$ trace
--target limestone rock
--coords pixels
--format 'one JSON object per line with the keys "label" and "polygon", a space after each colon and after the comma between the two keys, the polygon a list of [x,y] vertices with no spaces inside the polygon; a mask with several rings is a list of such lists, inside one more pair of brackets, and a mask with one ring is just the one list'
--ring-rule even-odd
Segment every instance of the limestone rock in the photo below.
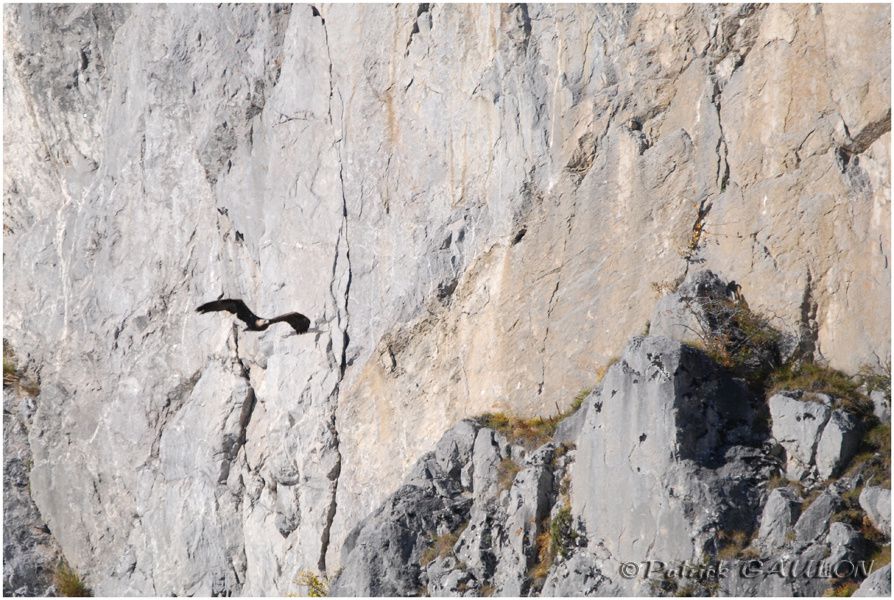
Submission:
{"label": "limestone rock", "polygon": [[890,597],[891,593],[891,565],[886,565],[870,574],[862,583],[859,588],[853,595],[856,597]]}
{"label": "limestone rock", "polygon": [[834,522],[830,524],[826,542],[829,546],[830,550],[830,554],[826,560],[826,564],[833,568],[841,562],[848,561],[855,562],[860,555],[863,545],[863,539],[859,533],[852,527],[846,523]]}
{"label": "limestone rock", "polygon": [[859,497],[859,502],[860,506],[866,513],[875,528],[890,538],[891,532],[891,494],[889,489],[873,486],[868,486],[864,488]]}
{"label": "limestone rock", "polygon": [[[302,570],[335,573],[356,527],[392,496],[445,431],[463,419],[489,411],[547,417],[564,410],[650,317],[657,293],[698,269],[712,269],[737,283],[751,308],[771,316],[804,350],[847,370],[890,360],[890,280],[890,12],[887,6],[729,5],[63,5],[17,4],[4,8],[4,114],[9,124],[4,135],[4,337],[42,382],[28,434],[32,499],[66,558],[100,595],[287,595]],[[310,316],[320,333],[292,338],[277,329],[243,334],[226,315],[196,316],[192,308],[222,294],[244,298],[263,316],[297,309]],[[438,455],[436,476],[412,494],[437,505],[442,481],[467,490],[476,476],[468,461],[453,478],[468,439],[463,434]],[[677,446],[699,460],[723,461],[729,441],[683,427]],[[750,486],[741,456],[727,465],[733,484],[707,477],[707,497],[725,498],[725,485]],[[700,475],[671,469],[672,488],[696,489]],[[407,590],[409,574],[390,567],[382,589]],[[634,457],[641,470],[673,461],[641,458],[656,442],[644,428],[649,438]],[[681,503],[670,500],[674,524],[688,527]],[[753,490],[738,512],[753,520]]]}
{"label": "limestone rock", "polygon": [[800,542],[815,542],[828,532],[831,516],[841,505],[841,499],[834,490],[824,490],[802,513],[796,524],[794,529],[796,540]]}
{"label": "limestone rock", "polygon": [[570,559],[560,562],[550,573],[541,591],[541,595],[547,597],[572,597],[605,596],[620,595],[620,591],[601,570],[602,563],[592,555],[586,552],[581,552],[573,555]]}
{"label": "limestone rock", "polygon": [[[634,338],[619,362],[607,372],[596,408],[590,410],[579,438],[577,456],[573,469],[571,502],[574,512],[582,517],[592,546],[603,542],[610,553],[627,561],[700,559],[711,529],[721,523],[730,530],[742,528],[742,513],[750,503],[757,503],[748,482],[760,479],[761,450],[746,460],[736,459],[737,444],[747,443],[753,414],[747,392],[739,383],[726,377],[700,352],[664,337]],[[725,501],[725,497],[737,496],[737,510]],[[603,485],[611,480],[611,493],[605,493]]]}
{"label": "limestone rock", "polygon": [[852,414],[840,409],[835,409],[831,414],[822,431],[821,437],[816,447],[816,456],[815,460],[818,473],[821,478],[827,479],[837,475],[840,469],[844,467],[857,450],[860,441],[861,433],[858,421]]}
{"label": "limestone rock", "polygon": [[891,411],[890,390],[886,391],[880,390],[872,390],[869,395],[870,399],[873,404],[873,415],[882,423],[887,423],[891,421]]}
{"label": "limestone rock", "polygon": [[[332,584],[331,593],[335,595],[375,595],[403,596],[417,594],[422,584],[420,558],[423,552],[438,536],[448,535],[468,522],[471,501],[463,496],[457,473],[443,470],[436,455],[429,454],[415,466],[408,483],[400,488],[384,506],[362,521],[348,537],[344,546],[343,569]],[[468,425],[464,423],[459,426],[463,431],[445,437],[451,446],[457,437],[463,438]],[[468,450],[464,456],[467,462],[469,455]]]}
{"label": "limestone rock", "polygon": [[659,299],[653,311],[650,321],[649,335],[696,343],[702,342],[710,333],[710,318],[707,312],[706,304],[719,301],[732,299],[735,287],[724,281],[711,271],[701,270],[688,273],[688,277],[677,286],[671,285],[666,294]]}
{"label": "limestone rock", "polygon": [[522,596],[528,592],[527,573],[530,565],[536,561],[536,546],[535,541],[542,532],[543,519],[548,515],[554,497],[552,463],[554,452],[552,445],[548,444],[540,449],[527,461],[529,466],[519,472],[510,488],[505,509],[506,517],[503,527],[503,533],[496,548],[499,559],[493,578],[496,594],[508,596]]}
{"label": "limestone rock", "polygon": [[29,478],[32,461],[31,451],[27,441],[28,427],[34,408],[34,399],[4,384],[3,397],[4,412],[3,467],[3,596],[48,596],[53,584],[52,575],[61,557],[60,549],[29,493]]}
{"label": "limestone rock", "polygon": [[776,488],[770,493],[763,510],[760,522],[760,528],[758,534],[759,543],[767,550],[779,549],[788,541],[788,536],[800,513],[800,500],[790,488]]}
{"label": "limestone rock", "polygon": [[810,400],[802,400],[803,394],[797,393],[780,393],[772,396],[768,401],[771,415],[773,436],[785,449],[787,457],[787,465],[786,474],[790,480],[800,480],[809,474],[811,469],[822,432],[832,412],[830,407],[831,401],[828,397],[820,394],[812,395]]}

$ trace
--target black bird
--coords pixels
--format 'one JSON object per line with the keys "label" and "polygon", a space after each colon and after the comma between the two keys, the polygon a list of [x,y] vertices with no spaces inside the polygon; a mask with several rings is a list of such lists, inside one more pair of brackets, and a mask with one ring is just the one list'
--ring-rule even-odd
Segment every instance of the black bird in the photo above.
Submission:
{"label": "black bird", "polygon": [[234,314],[241,320],[247,324],[245,331],[265,331],[272,323],[285,322],[292,326],[298,335],[308,332],[310,327],[310,320],[302,314],[297,312],[288,313],[269,319],[260,318],[251,311],[241,299],[219,299],[218,300],[206,303],[198,307],[196,311],[200,313],[206,313],[216,311],[227,311]]}

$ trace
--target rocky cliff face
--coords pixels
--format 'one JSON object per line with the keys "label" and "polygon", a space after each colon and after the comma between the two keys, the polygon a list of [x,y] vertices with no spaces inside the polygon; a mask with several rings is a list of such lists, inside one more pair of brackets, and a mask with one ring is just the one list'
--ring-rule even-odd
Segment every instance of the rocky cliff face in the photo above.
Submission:
{"label": "rocky cliff face", "polygon": [[[456,425],[416,464],[400,488],[352,531],[343,547],[343,568],[331,584],[336,595],[528,596],[653,595],[817,596],[834,589],[837,594],[890,595],[890,569],[883,554],[890,551],[890,428],[871,412],[869,399],[861,397],[862,408],[844,402],[845,398],[795,389],[779,391],[769,399],[701,350],[676,339],[651,335],[635,338],[578,410],[560,422],[507,420],[490,415]],[[682,297],[700,289],[722,289],[710,275],[702,274],[681,288]],[[875,435],[887,436],[887,444],[872,445]],[[545,440],[526,433],[526,427],[536,429]]]}
{"label": "rocky cliff face", "polygon": [[[466,417],[497,410],[528,417],[560,412],[652,317],[653,305],[697,265],[720,271],[803,352],[850,372],[890,361],[890,8],[882,6],[417,6],[9,6],[4,11],[4,336],[21,372],[40,384],[33,408],[9,436],[28,432],[30,495],[65,557],[99,594],[289,594],[299,571],[336,572],[346,548],[357,546],[356,527],[391,496],[444,432]],[[245,298],[262,316],[300,309],[323,331],[314,336],[242,333],[226,317],[195,315],[192,308],[221,294]],[[526,467],[525,490],[556,484],[548,451]],[[651,452],[676,436],[646,438],[636,466],[659,471],[665,459]],[[500,581],[514,581],[526,549],[518,544],[504,551]],[[620,441],[578,449],[580,465],[600,451],[622,463]],[[549,509],[545,499],[506,516],[521,523]],[[710,438],[696,454],[752,442]],[[432,511],[477,510],[444,502],[429,493]],[[594,528],[604,507],[595,506],[580,518]],[[652,484],[644,478],[625,483],[630,494]],[[713,461],[699,475],[724,479]],[[685,514],[685,499],[677,499],[667,514]],[[670,362],[690,360],[667,348]]]}

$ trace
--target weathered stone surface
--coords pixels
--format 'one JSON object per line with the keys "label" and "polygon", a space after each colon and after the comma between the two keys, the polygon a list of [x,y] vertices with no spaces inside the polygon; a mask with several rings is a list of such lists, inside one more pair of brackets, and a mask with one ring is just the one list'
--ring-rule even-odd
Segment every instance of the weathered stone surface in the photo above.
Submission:
{"label": "weathered stone surface", "polygon": [[828,532],[831,517],[841,505],[841,499],[834,490],[825,490],[803,511],[794,528],[796,541],[808,543],[816,541]]}
{"label": "weathered stone surface", "polygon": [[823,429],[822,434],[816,448],[816,465],[818,474],[822,479],[827,479],[837,475],[855,453],[859,445],[861,434],[859,422],[852,414],[840,409],[835,409],[831,414]]}
{"label": "weathered stone surface", "polygon": [[838,522],[833,522],[830,525],[826,542],[829,546],[830,550],[829,555],[826,560],[826,564],[833,568],[838,564],[844,561],[848,561],[855,562],[863,547],[863,539],[859,533],[852,527],[846,523]]}
{"label": "weathered stone surface", "polygon": [[864,488],[859,497],[859,503],[868,516],[874,527],[889,537],[891,534],[891,494],[889,489],[873,486],[868,486]]}
{"label": "weathered stone surface", "polygon": [[862,583],[859,588],[853,595],[856,597],[890,597],[891,593],[891,566],[887,565],[870,574]]}
{"label": "weathered stone surface", "polygon": [[[420,558],[424,550],[439,536],[448,535],[468,522],[471,500],[464,496],[458,469],[443,470],[438,453],[430,453],[414,466],[408,481],[385,504],[359,524],[348,537],[343,547],[343,568],[331,589],[332,595],[379,595],[398,596],[417,595],[422,585]],[[457,429],[446,435],[439,448],[456,447],[456,439],[468,439],[468,423],[461,423]],[[466,452],[455,455],[456,460],[466,463],[470,457],[470,446],[466,444]],[[449,589],[449,585],[439,580],[435,586],[440,592]]]}
{"label": "weathered stone surface", "polygon": [[601,572],[602,562],[587,552],[578,552],[566,561],[560,562],[550,573],[541,591],[541,595],[547,597],[576,597],[620,595],[620,590],[612,583],[611,579]]}
{"label": "weathered stone surface", "polygon": [[[347,538],[342,564],[347,565],[332,586],[338,594],[424,593],[437,596],[614,595],[712,592],[718,585],[721,595],[823,595],[835,582],[817,573],[864,559],[868,545],[857,528],[832,518],[845,503],[840,494],[856,481],[816,482],[818,494],[802,512],[802,499],[789,487],[761,493],[780,467],[769,432],[755,427],[753,407],[758,403],[745,388],[697,351],[671,339],[647,337],[633,339],[618,363],[608,371],[600,391],[588,397],[580,410],[587,415],[576,439],[576,450],[550,442],[527,453],[495,431],[471,421],[461,422],[442,437],[435,450],[415,464],[403,485]],[[687,560],[692,566],[730,556],[730,542],[738,553],[726,577],[714,584],[699,580],[682,580],[673,585],[656,576],[623,578],[622,563],[658,560],[671,567]],[[671,452],[637,452],[651,437],[663,439],[658,447]],[[761,571],[745,576],[738,567],[757,557]],[[798,565],[789,575],[781,576],[791,563]],[[643,539],[652,547],[639,549]]]}
{"label": "weathered stone surface", "polygon": [[[760,471],[760,449],[746,460],[735,459],[737,444],[747,442],[753,416],[749,396],[742,385],[726,377],[701,353],[668,338],[634,338],[619,362],[606,373],[596,407],[591,406],[579,438],[577,457],[573,470],[571,501],[574,512],[583,518],[592,548],[601,543],[620,560],[694,560],[700,558],[711,531],[720,524],[730,530],[742,528],[742,514],[753,501],[746,482],[756,480]],[[737,509],[726,502],[726,496],[738,496]],[[605,482],[610,482],[610,493],[606,493]]]}
{"label": "weathered stone surface", "polygon": [[802,400],[803,393],[778,393],[769,398],[769,405],[772,423],[772,435],[785,448],[787,459],[786,475],[792,480],[800,480],[810,474],[822,432],[832,412],[830,398],[821,394],[810,394],[810,400]]}
{"label": "weathered stone surface", "polygon": [[3,453],[4,458],[3,473],[3,596],[49,596],[53,590],[52,575],[61,556],[59,548],[29,493],[29,473],[32,463],[31,451],[27,441],[28,424],[35,408],[34,399],[4,384],[3,396],[4,424]]}
{"label": "weathered stone surface", "polygon": [[772,554],[762,557],[759,571],[744,572],[737,568],[730,569],[729,576],[720,579],[720,596],[777,597],[793,596],[797,597],[822,596],[832,586],[829,578],[817,576],[829,551],[828,545],[821,543],[815,543],[806,546],[802,544],[789,552]]}
{"label": "weathered stone surface", "polygon": [[788,536],[800,513],[800,500],[790,488],[776,488],[770,493],[763,510],[760,522],[760,528],[758,534],[758,541],[765,550],[770,551],[782,547],[788,541]]}
{"label": "weathered stone surface", "polygon": [[872,390],[869,395],[870,399],[873,404],[873,415],[882,423],[887,423],[891,421],[891,411],[890,390]]}
{"label": "weathered stone surface", "polygon": [[[884,6],[410,5],[389,6],[21,5],[5,7],[4,98],[4,144],[4,336],[43,382],[29,434],[33,498],[63,552],[99,594],[289,594],[298,571],[335,571],[348,534],[389,496],[446,429],[466,417],[490,410],[546,416],[564,408],[650,316],[655,290],[700,266],[735,278],[745,298],[837,368],[890,359],[890,297],[890,9]],[[221,294],[246,298],[262,316],[301,309],[322,331],[312,337],[236,332],[228,316],[195,316],[192,308]]]}
{"label": "weathered stone surface", "polygon": [[555,449],[549,443],[532,455],[527,462],[529,466],[518,473],[509,491],[505,508],[504,534],[500,539],[496,549],[499,559],[493,578],[496,594],[503,596],[525,596],[529,590],[527,574],[530,565],[537,561],[535,539],[543,532],[544,518],[548,516],[554,497],[552,463]]}
{"label": "weathered stone surface", "polygon": [[474,577],[458,563],[454,557],[449,556],[436,559],[428,566],[426,575],[428,579],[427,592],[432,597],[447,597],[478,596],[479,587]]}

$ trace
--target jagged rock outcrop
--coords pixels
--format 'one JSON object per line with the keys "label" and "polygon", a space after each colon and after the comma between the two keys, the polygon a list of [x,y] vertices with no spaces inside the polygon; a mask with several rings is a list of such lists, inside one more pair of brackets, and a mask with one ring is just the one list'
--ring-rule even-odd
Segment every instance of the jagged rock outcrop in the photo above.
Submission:
{"label": "jagged rock outcrop", "polygon": [[[761,399],[698,350],[661,336],[633,338],[618,363],[609,369],[598,389],[588,396],[579,411],[555,427],[555,438],[527,453],[502,434],[472,421],[463,421],[443,436],[436,449],[418,462],[403,486],[350,533],[332,590],[341,595],[424,594],[441,596],[520,595],[672,595],[686,592],[716,595],[821,595],[841,581],[865,581],[864,593],[878,591],[879,574],[868,580],[874,548],[891,543],[885,527],[866,528],[861,519],[876,519],[865,505],[856,518],[848,512],[862,484],[858,473],[831,482],[817,479],[811,492],[799,484],[779,487],[786,465],[769,428],[758,426]],[[659,561],[671,569],[676,565],[723,565],[725,575],[712,577],[647,575],[643,570],[648,561]],[[882,507],[884,490],[864,486],[859,504]],[[573,443],[557,441],[584,415]],[[514,466],[505,478],[506,461]]]}
{"label": "jagged rock outcrop", "polygon": [[[718,530],[748,530],[758,501],[756,482],[767,478],[775,460],[763,452],[752,400],[742,384],[723,375],[702,352],[666,338],[650,337],[633,340],[618,363],[606,374],[601,391],[590,408],[578,441],[571,496],[573,511],[581,518],[589,534],[590,548],[602,547],[619,560],[639,562],[658,555],[669,561],[695,560],[703,554]],[[628,504],[622,511],[617,499],[624,498]],[[604,493],[606,483],[611,482],[611,494]]]}
{"label": "jagged rock outcrop", "polygon": [[60,551],[29,492],[29,474],[33,461],[30,448],[27,443],[27,431],[34,408],[33,398],[29,394],[17,393],[13,386],[7,387],[4,380],[3,401],[4,416],[3,515],[3,596],[36,596],[49,595],[53,590],[52,574],[61,558]]}
{"label": "jagged rock outcrop", "polygon": [[861,493],[859,497],[859,503],[861,508],[865,511],[867,516],[875,528],[890,537],[891,531],[891,493],[889,489],[873,486],[866,486]]}
{"label": "jagged rock outcrop", "polygon": [[[289,594],[301,570],[334,573],[354,528],[395,491],[443,432],[464,418],[494,409],[544,418],[564,409],[651,316],[652,301],[700,266],[733,278],[752,307],[773,316],[802,352],[848,370],[890,361],[890,270],[890,8],[885,6],[753,5],[692,6],[558,5],[18,5],[4,7],[4,116],[4,238],[4,337],[42,384],[26,436],[34,462],[28,476],[33,501],[65,557],[97,594]],[[249,298],[261,314],[300,309],[324,331],[318,336],[241,333],[224,317],[196,316],[192,308],[221,294]],[[500,567],[501,585],[513,590],[524,559],[517,538],[496,549],[485,538],[473,543],[482,565],[503,551],[515,560]],[[589,558],[571,558],[565,571],[586,591],[603,585]],[[528,487],[517,492],[529,497],[543,473],[531,462]],[[549,590],[575,588],[555,575]],[[444,590],[470,585],[447,577]]]}
{"label": "jagged rock outcrop", "polygon": [[800,515],[801,501],[793,490],[787,487],[772,490],[767,499],[760,520],[760,527],[757,539],[759,545],[766,551],[771,551],[782,547],[788,541],[787,537]]}

